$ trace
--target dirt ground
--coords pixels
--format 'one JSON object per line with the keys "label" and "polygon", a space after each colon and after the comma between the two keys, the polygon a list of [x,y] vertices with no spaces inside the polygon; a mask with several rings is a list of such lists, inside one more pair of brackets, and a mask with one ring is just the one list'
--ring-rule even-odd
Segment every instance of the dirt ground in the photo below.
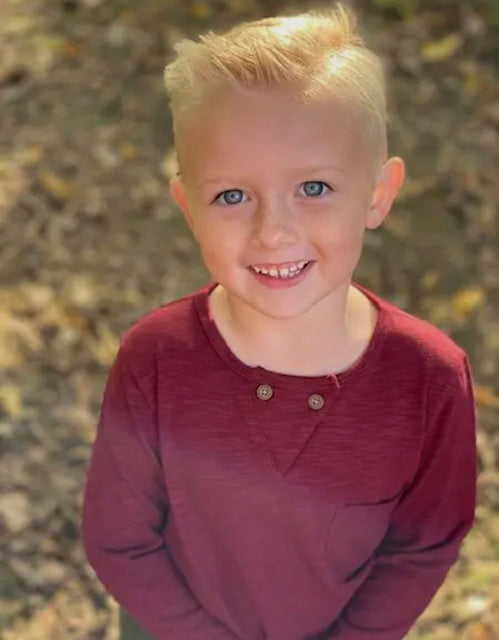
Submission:
{"label": "dirt ground", "polygon": [[[208,279],[195,244],[167,193],[167,178],[172,169],[170,120],[161,72],[179,38],[288,8],[306,9],[314,3],[238,0],[195,2],[165,0],[2,0],[0,7],[0,453],[0,535],[1,539],[0,640],[116,640],[116,607],[84,560],[79,531],[82,487],[105,380],[122,332],[145,312],[197,288]],[[463,546],[460,559],[409,637],[413,640],[492,640],[499,637],[499,439],[497,425],[499,324],[497,320],[499,277],[497,258],[497,163],[499,108],[496,70],[499,8],[496,1],[380,0],[355,3],[368,43],[384,58],[390,79],[390,151],[405,158],[409,174],[406,185],[383,229],[369,234],[355,278],[404,309],[438,325],[468,352],[473,369],[478,416],[479,480],[476,525]]]}

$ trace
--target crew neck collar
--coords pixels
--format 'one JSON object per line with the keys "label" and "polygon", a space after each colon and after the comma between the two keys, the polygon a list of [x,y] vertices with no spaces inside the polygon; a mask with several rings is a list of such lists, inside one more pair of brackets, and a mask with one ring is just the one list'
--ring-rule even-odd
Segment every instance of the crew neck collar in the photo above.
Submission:
{"label": "crew neck collar", "polygon": [[217,354],[229,368],[239,375],[256,384],[266,383],[275,387],[301,390],[305,388],[314,391],[326,390],[332,387],[338,391],[343,386],[365,373],[378,357],[379,350],[386,336],[390,321],[390,316],[383,300],[363,286],[354,282],[350,283],[367,296],[375,306],[377,310],[377,318],[373,333],[366,348],[359,358],[347,369],[341,372],[317,376],[309,376],[281,373],[270,370],[260,366],[250,366],[243,362],[233,353],[220,332],[211,314],[208,300],[209,296],[218,283],[211,281],[199,290],[193,297],[194,306],[203,329],[211,345]]}

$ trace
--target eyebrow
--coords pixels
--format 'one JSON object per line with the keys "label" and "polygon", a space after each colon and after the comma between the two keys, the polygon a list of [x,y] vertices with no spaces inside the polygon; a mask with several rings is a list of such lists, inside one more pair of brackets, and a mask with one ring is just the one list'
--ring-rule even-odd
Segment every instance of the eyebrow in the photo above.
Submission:
{"label": "eyebrow", "polygon": [[[338,167],[321,165],[316,166],[306,167],[297,170],[292,173],[301,174],[314,174],[319,173],[325,171],[333,171],[338,173],[345,174],[344,170]],[[214,184],[224,182],[240,182],[241,180],[237,178],[226,176],[219,176],[208,179],[201,182],[199,186],[203,186],[209,184]]]}

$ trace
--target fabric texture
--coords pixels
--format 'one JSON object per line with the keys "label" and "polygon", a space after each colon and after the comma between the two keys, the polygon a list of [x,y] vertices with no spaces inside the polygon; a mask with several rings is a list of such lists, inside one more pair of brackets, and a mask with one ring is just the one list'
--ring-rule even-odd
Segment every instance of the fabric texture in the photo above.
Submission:
{"label": "fabric texture", "polygon": [[352,367],[341,373],[315,377],[287,375],[245,365],[230,350],[209,314],[208,295],[217,283],[211,283],[192,294],[143,315],[123,336],[107,382],[84,490],[82,532],[87,558],[105,588],[142,628],[158,640],[305,640],[335,638],[339,640],[401,640],[428,604],[458,556],[460,543],[473,524],[476,480],[475,415],[470,372],[465,352],[439,329],[403,311],[356,283],[378,308],[377,324],[366,351]]}

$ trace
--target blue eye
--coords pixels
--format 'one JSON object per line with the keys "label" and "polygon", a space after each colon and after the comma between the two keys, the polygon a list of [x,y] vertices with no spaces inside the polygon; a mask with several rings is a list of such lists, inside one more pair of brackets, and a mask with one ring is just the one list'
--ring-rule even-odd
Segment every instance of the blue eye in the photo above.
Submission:
{"label": "blue eye", "polygon": [[317,197],[323,195],[327,190],[331,190],[329,186],[325,183],[321,181],[308,181],[303,183],[304,192],[308,196],[313,197]]}
{"label": "blue eye", "polygon": [[239,204],[243,201],[244,193],[241,189],[231,189],[222,192],[216,197],[215,202],[226,205],[234,205]]}

